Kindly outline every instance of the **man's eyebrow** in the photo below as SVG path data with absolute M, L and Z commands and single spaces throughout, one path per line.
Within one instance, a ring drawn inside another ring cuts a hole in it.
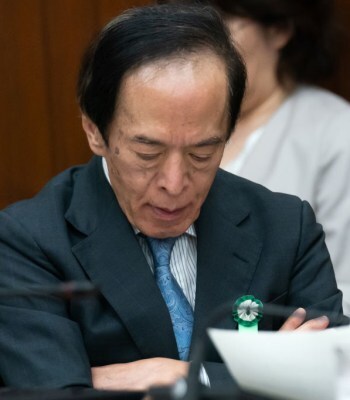
M 145 136 L 141 135 L 139 135 L 132 137 L 131 140 L 133 142 L 144 144 L 153 145 L 163 145 L 163 143 L 161 141 L 149 138 Z
M 220 144 L 224 141 L 222 137 L 216 136 L 214 137 L 212 137 L 199 142 L 193 145 L 195 147 L 203 147 L 207 146 Z
M 131 138 L 132 142 L 150 145 L 158 145 L 160 146 L 165 144 L 162 141 L 154 139 L 152 139 L 143 135 L 138 135 Z M 190 146 L 191 147 L 202 147 L 221 144 L 224 140 L 223 138 L 218 136 L 214 136 L 207 139 L 205 139 Z

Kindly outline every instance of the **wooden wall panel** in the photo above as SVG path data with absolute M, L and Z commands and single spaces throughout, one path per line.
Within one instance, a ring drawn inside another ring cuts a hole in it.
M 2 0 L 0 4 L 0 52 L 1 56 L 0 67 L 1 86 L 0 107 L 0 147 L 1 151 L 0 164 L 0 204 L 4 205 L 22 197 L 30 196 L 43 185 L 52 174 L 48 100 L 47 95 L 47 80 L 44 53 L 44 37 L 42 28 L 43 12 L 40 0 L 24 0 L 20 1 Z
M 341 33 L 340 56 L 338 68 L 336 75 L 330 80 L 329 84 L 326 85 L 329 89 L 344 97 L 350 102 L 350 80 L 349 76 L 350 68 L 350 54 L 349 50 L 350 36 L 350 0 L 335 0 L 336 8 L 337 20 L 339 21 L 339 25 Z
M 0 209 L 19 199 L 33 196 L 50 178 L 67 167 L 87 161 L 91 156 L 81 125 L 75 93 L 76 80 L 80 61 L 83 52 L 93 36 L 104 24 L 125 9 L 135 5 L 150 4 L 149 0 L 0 0 L 0 93 L 0 146 L 2 153 L 0 160 Z
M 134 6 L 153 3 L 153 0 L 0 0 L 0 147 L 1 151 L 0 164 L 0 209 L 14 201 L 34 195 L 51 177 L 69 166 L 85 162 L 90 158 L 91 154 L 81 127 L 79 112 L 75 96 L 75 86 L 81 55 L 92 37 L 104 24 L 125 9 Z M 349 42 L 350 22 L 350 0 L 336 0 L 339 18 L 345 29 L 346 39 L 341 58 L 339 73 L 328 83 L 328 87 L 350 100 L 350 80 L 348 76 L 350 68 L 350 54 L 347 48 Z
M 44 20 L 46 43 L 46 51 L 45 58 L 47 65 L 50 124 L 50 130 L 52 137 L 52 156 L 55 172 L 61 171 L 68 166 L 87 160 L 91 155 L 85 137 L 82 133 L 81 128 L 80 117 L 75 94 L 75 89 L 80 60 L 86 45 L 90 41 L 93 32 L 97 29 L 97 1 L 69 0 L 49 1 L 43 0 L 45 20 Z

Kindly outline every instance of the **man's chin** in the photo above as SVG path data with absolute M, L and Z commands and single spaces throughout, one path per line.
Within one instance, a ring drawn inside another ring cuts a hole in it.
M 138 229 L 146 236 L 155 238 L 162 239 L 170 237 L 177 237 L 185 233 L 191 224 L 189 223 L 190 224 L 172 225 L 167 226 L 151 225 L 146 224 Z

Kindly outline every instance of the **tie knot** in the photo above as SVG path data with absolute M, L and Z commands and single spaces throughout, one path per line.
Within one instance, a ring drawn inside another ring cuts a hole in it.
M 170 262 L 171 252 L 177 238 L 175 236 L 174 238 L 158 239 L 147 237 L 146 239 L 149 246 L 151 250 L 153 256 L 155 267 L 170 267 Z

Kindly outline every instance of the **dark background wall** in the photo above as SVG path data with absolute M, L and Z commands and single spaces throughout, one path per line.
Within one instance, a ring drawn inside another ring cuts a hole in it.
M 95 33 L 109 20 L 123 10 L 132 6 L 151 3 L 151 0 L 0 0 L 0 193 L 0 208 L 20 199 L 32 196 L 53 176 L 69 166 L 85 162 L 89 159 L 91 155 L 81 128 L 78 108 L 75 99 L 75 84 L 80 58 L 87 44 Z M 345 45 L 338 74 L 326 86 L 350 100 L 350 55 Z M 340 19 L 344 27 L 350 27 L 350 0 L 336 0 Z M 349 29 L 345 34 L 345 43 L 348 42 Z

